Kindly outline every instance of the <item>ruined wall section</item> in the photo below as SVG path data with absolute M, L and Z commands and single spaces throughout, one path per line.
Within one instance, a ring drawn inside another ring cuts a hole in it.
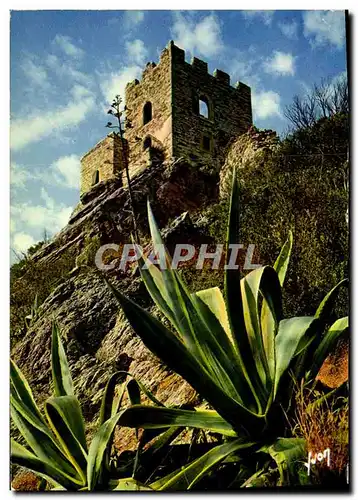
M 82 194 L 88 191 L 93 187 L 95 172 L 98 171 L 99 182 L 119 176 L 124 168 L 122 148 L 122 144 L 120 138 L 116 133 L 113 132 L 102 140 L 81 158 L 81 182 L 80 193 Z M 128 154 L 126 142 L 124 140 L 125 148 L 125 154 Z
M 151 153 L 149 148 L 145 149 L 145 139 L 150 138 L 153 147 L 161 150 L 165 159 L 172 157 L 172 118 L 171 95 L 171 60 L 170 49 L 166 48 L 162 51 L 159 64 L 148 63 L 142 75 L 141 81 L 136 80 L 126 85 L 126 130 L 125 134 L 129 147 L 129 164 L 131 177 L 139 173 L 150 163 Z M 148 101 L 152 106 L 152 119 L 147 123 L 143 124 L 143 108 Z
M 194 160 L 202 160 L 205 164 L 219 167 L 224 161 L 225 147 L 232 138 L 246 132 L 252 123 L 251 94 L 250 87 L 242 83 L 237 83 L 235 88 L 230 85 L 230 76 L 217 69 L 212 76 L 208 72 L 207 63 L 194 57 L 191 64 L 185 62 L 185 52 L 173 44 L 171 45 L 172 63 L 173 121 L 173 156 L 177 158 L 182 156 Z M 199 99 L 207 100 L 210 115 L 206 118 L 199 114 Z

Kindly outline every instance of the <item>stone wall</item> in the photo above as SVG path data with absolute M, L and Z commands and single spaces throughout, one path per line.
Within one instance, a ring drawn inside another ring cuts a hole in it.
M 116 177 L 124 168 L 123 162 L 122 145 L 120 138 L 116 133 L 113 132 L 102 140 L 81 158 L 81 185 L 80 192 L 82 194 L 88 191 L 93 187 L 94 183 L 95 172 L 98 171 L 99 182 Z
M 128 83 L 125 90 L 126 114 L 125 136 L 127 141 L 129 169 L 131 178 L 140 173 L 156 159 L 160 161 L 182 158 L 218 168 L 223 164 L 226 146 L 234 138 L 246 132 L 252 123 L 251 98 L 250 88 L 244 84 L 238 83 L 235 88 L 231 86 L 229 75 L 219 70 L 210 75 L 206 63 L 194 57 L 191 64 L 185 62 L 185 53 L 171 41 L 161 54 L 159 63 L 150 62 L 145 67 L 141 79 Z M 81 193 L 90 190 L 93 184 L 94 171 L 99 170 L 100 181 L 113 177 L 123 170 L 120 143 L 115 144 L 115 135 L 111 134 L 82 158 Z M 200 116 L 199 100 L 206 102 L 209 112 L 208 117 Z M 126 185 L 126 176 L 122 171 L 122 184 Z M 145 108 L 151 106 L 150 116 L 146 115 Z
M 129 163 L 131 176 L 136 175 L 140 171 L 147 166 L 150 156 L 149 151 L 145 147 L 145 140 L 150 139 L 153 146 L 162 150 L 163 154 L 166 159 L 171 157 L 172 147 L 172 125 L 171 92 L 171 57 L 170 50 L 167 48 L 162 51 L 159 64 L 152 63 L 148 63 L 142 74 L 141 81 L 136 80 L 126 85 L 126 137 L 129 147 Z M 152 118 L 148 123 L 144 124 L 143 115 L 144 106 L 149 102 L 152 104 Z
M 194 57 L 191 64 L 185 62 L 185 52 L 173 44 L 171 47 L 172 63 L 173 132 L 173 156 L 177 158 L 183 156 L 192 160 L 201 159 L 205 164 L 219 167 L 223 161 L 225 147 L 232 138 L 246 132 L 252 123 L 251 94 L 251 88 L 240 82 L 236 84 L 235 88 L 230 85 L 230 76 L 219 70 L 215 70 L 214 75 L 208 73 L 207 63 Z M 208 109 L 208 117 L 201 116 L 199 109 L 199 100 L 206 102 Z

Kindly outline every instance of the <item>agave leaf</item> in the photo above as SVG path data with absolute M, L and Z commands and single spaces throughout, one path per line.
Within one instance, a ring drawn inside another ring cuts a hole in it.
M 45 412 L 50 425 L 68 459 L 82 478 L 84 483 L 86 482 L 87 454 L 87 447 L 85 433 L 85 426 L 79 402 L 75 396 L 60 396 L 62 397 L 50 398 L 45 402 Z
M 156 454 L 162 449 L 168 445 L 183 432 L 184 428 L 182 427 L 171 427 L 167 429 L 160 428 L 158 429 L 144 429 L 139 439 L 133 468 L 132 477 L 135 477 L 139 466 L 140 457 L 147 457 L 147 463 L 151 462 Z M 147 445 L 148 445 L 145 451 L 142 449 Z M 147 444 L 154 440 L 150 445 Z
M 314 359 L 314 354 L 317 350 L 320 344 L 324 332 L 330 322 L 335 301 L 342 286 L 347 286 L 348 282 L 348 279 L 344 279 L 329 291 L 321 302 L 315 314 L 315 321 L 309 331 L 309 335 L 304 337 L 300 346 L 305 347 L 301 350 L 302 352 L 297 361 L 295 368 L 295 377 L 300 378 L 307 373 L 307 367 L 311 368 L 314 367 L 314 371 L 319 370 L 320 366 L 318 367 Z
M 179 276 L 170 266 L 170 260 L 167 256 L 166 269 L 162 269 L 162 275 L 161 286 L 165 288 L 165 293 L 162 293 L 162 300 L 157 302 L 158 307 L 163 307 L 163 301 L 168 302 L 176 320 L 173 323 L 184 343 L 195 357 L 217 381 L 219 386 L 223 380 L 222 388 L 228 392 L 231 396 L 240 398 L 235 388 L 235 385 L 232 380 L 237 374 L 232 369 L 232 360 L 228 361 L 228 354 L 224 351 L 231 350 L 231 346 L 220 324 L 216 320 L 216 335 L 212 334 L 211 330 L 213 326 L 214 316 L 208 326 L 205 320 L 205 312 L 198 301 L 192 298 Z M 148 205 L 148 215 L 154 247 L 163 244 L 162 240 L 149 204 Z M 218 335 L 222 335 L 220 339 L 215 338 Z M 163 308 L 164 314 L 167 310 Z M 231 376 L 227 373 L 231 371 Z
M 165 405 L 157 399 L 154 395 L 149 389 L 145 387 L 145 385 L 140 382 L 141 381 L 136 379 L 136 383 L 137 383 L 140 389 L 148 398 L 150 400 L 156 405 L 162 407 L 166 406 Z
M 111 375 L 106 385 L 102 399 L 98 422 L 98 428 L 109 419 L 117 414 L 123 398 L 128 381 L 124 381 L 120 386 L 118 394 L 115 394 L 118 378 L 121 374 L 127 376 L 128 372 L 118 371 Z M 104 466 L 109 472 L 110 466 L 110 460 L 113 437 L 109 441 L 104 456 Z
M 261 323 L 263 343 L 265 350 L 271 380 L 273 380 L 275 373 L 275 367 L 276 363 L 275 356 L 275 339 L 278 329 L 278 324 L 282 317 L 281 288 L 284 282 L 292 250 L 293 238 L 292 232 L 290 230 L 289 236 L 282 248 L 280 253 L 273 267 L 277 274 L 277 278 L 273 279 L 274 286 L 271 287 L 267 294 L 268 300 L 272 300 L 270 305 L 264 295 L 261 312 Z M 278 300 L 273 301 L 271 297 Z M 279 286 L 277 280 L 278 278 Z
M 265 403 L 271 390 L 272 382 L 272 375 L 275 359 L 273 351 L 276 326 L 282 317 L 282 312 L 281 289 L 277 274 L 269 265 L 256 269 L 251 272 L 241 280 L 241 290 L 246 330 L 256 366 L 262 382 L 261 397 L 261 402 Z M 269 323 L 263 322 L 264 329 L 262 333 L 259 312 L 259 301 L 260 293 L 262 294 L 268 306 L 268 310 L 270 314 L 270 319 Z
M 111 442 L 113 433 L 118 421 L 123 412 L 119 412 L 113 417 L 109 419 L 100 426 L 93 438 L 88 452 L 87 473 L 87 482 L 89 491 L 93 491 L 97 486 L 102 489 L 106 489 L 109 480 L 106 469 L 104 467 L 104 454 L 105 454 L 109 443 Z
M 109 489 L 112 491 L 152 491 L 152 488 L 146 486 L 132 478 L 121 478 L 123 479 L 115 480 L 111 480 L 109 483 Z
M 175 321 L 174 325 L 182 337 L 184 343 L 191 348 L 192 352 L 195 352 L 200 359 L 202 355 L 200 347 L 198 343 L 191 325 L 189 316 L 183 299 L 183 295 L 178 285 L 178 281 L 176 278 L 176 274 L 170 266 L 170 258 L 166 251 L 165 254 L 160 256 L 162 282 L 165 290 L 165 297 L 173 313 Z M 164 245 L 149 202 L 148 200 L 148 215 L 149 225 L 153 243 L 154 249 L 164 249 Z
M 233 428 L 228 421 L 221 417 L 216 411 L 210 410 L 189 410 L 140 405 L 135 405 L 123 410 L 120 420 L 120 425 L 131 427 L 148 429 L 152 429 L 170 427 L 189 427 L 206 429 L 232 437 L 237 437 L 237 433 Z
M 132 378 L 128 383 L 127 388 L 128 396 L 132 405 L 139 405 L 141 402 L 141 398 L 140 387 L 136 379 Z
M 119 375 L 124 372 L 118 371 L 111 375 L 107 382 L 103 395 L 101 405 L 99 416 L 98 425 L 100 426 L 107 420 L 116 414 L 122 399 L 126 385 L 125 383 L 121 383 L 121 389 L 117 397 L 115 391 L 117 384 Z
M 191 298 L 187 297 L 187 309 L 190 315 L 194 331 L 195 330 L 197 339 L 200 343 L 202 352 L 202 356 L 201 363 L 211 377 L 222 390 L 240 404 L 244 404 L 240 395 L 244 393 L 241 389 L 242 376 L 239 365 L 236 361 L 237 356 L 232 348 L 233 346 L 219 322 L 208 306 L 194 293 Z
M 51 358 L 52 373 L 55 395 L 57 397 L 61 396 L 72 395 L 74 394 L 72 378 L 69 369 L 66 355 L 62 344 L 58 327 L 56 323 L 54 323 L 52 329 Z
M 177 337 L 171 332 L 159 321 L 142 308 L 116 290 L 109 283 L 108 285 L 112 292 L 117 299 L 130 323 L 133 328 L 148 348 L 161 359 L 173 370 L 185 378 L 192 386 L 196 390 L 214 407 L 220 408 L 220 413 L 233 422 L 238 420 L 238 415 L 241 409 L 240 419 L 242 419 L 242 425 L 245 425 L 245 418 L 248 419 L 248 412 L 219 388 L 206 371 L 204 367 L 200 364 Z
M 169 299 L 176 318 L 185 318 L 184 324 L 177 321 L 173 324 L 177 329 L 183 340 L 192 353 L 219 382 L 226 377 L 226 381 L 225 385 L 229 387 L 229 391 L 233 395 L 237 395 L 234 384 L 230 381 L 235 375 L 234 371 L 231 376 L 227 377 L 227 371 L 232 370 L 232 360 L 229 362 L 227 358 L 230 352 L 226 353 L 227 350 L 231 351 L 231 346 L 219 322 L 213 325 L 214 317 L 209 318 L 209 326 L 208 323 L 207 312 L 195 298 L 187 291 L 185 286 L 176 272 L 170 268 L 170 263 L 168 258 L 167 269 L 162 271 L 163 280 L 162 282 L 166 288 L 165 300 Z M 149 204 L 148 208 L 151 231 L 154 245 L 163 244 Z M 214 326 L 216 335 L 213 335 L 211 331 Z M 220 335 L 219 339 L 215 338 Z
M 294 317 L 292 318 L 283 320 L 279 323 L 278 332 L 275 343 L 276 349 L 276 366 L 274 390 L 274 397 L 276 396 L 278 387 L 281 377 L 289 366 L 294 356 L 296 355 L 298 346 L 300 341 L 307 332 L 312 323 L 316 319 L 313 317 Z
M 206 367 L 211 373 L 213 377 L 226 393 L 230 394 L 236 401 L 254 411 L 252 392 L 248 390 L 244 392 L 247 387 L 244 371 L 240 364 L 240 359 L 235 349 L 233 336 L 230 330 L 224 299 L 219 288 L 215 287 L 210 289 L 199 291 L 191 295 L 195 311 L 190 316 L 198 316 L 195 325 L 201 339 L 206 362 Z
M 177 273 L 170 268 L 170 259 L 167 257 L 167 269 L 162 269 L 160 279 L 157 270 L 153 272 L 153 278 L 147 287 L 157 304 L 170 319 L 170 314 L 167 313 L 168 306 L 174 315 L 173 323 L 185 345 L 201 366 L 205 368 L 209 375 L 222 390 L 240 404 L 244 404 L 241 398 L 243 382 L 243 377 L 237 364 L 232 362 L 235 352 L 229 339 L 216 317 L 206 305 L 198 296 L 189 294 Z M 154 247 L 163 244 L 162 240 L 149 204 L 148 205 L 148 214 Z M 154 286 L 154 280 L 159 285 Z M 165 308 L 163 303 L 169 303 Z M 245 392 L 251 396 L 250 392 Z
M 240 270 L 230 269 L 228 265 L 229 261 L 229 252 L 227 252 L 224 279 L 225 296 L 227 307 L 227 312 L 231 331 L 234 338 L 234 345 L 241 369 L 244 375 L 244 380 L 242 387 L 245 393 L 251 392 L 253 396 L 253 400 L 250 405 L 251 406 L 255 403 L 257 408 L 261 407 L 260 399 L 257 391 L 260 384 L 256 366 L 253 357 L 246 332 L 244 317 L 240 283 L 241 274 Z M 240 216 L 239 203 L 239 189 L 236 174 L 236 168 L 234 168 L 233 173 L 227 233 L 227 251 L 231 245 L 236 245 L 240 243 L 239 232 L 239 220 Z
M 221 326 L 226 334 L 227 338 L 231 340 L 232 344 L 234 344 L 234 340 L 232 334 L 229 323 L 229 320 L 224 299 L 221 290 L 217 287 L 212 288 L 206 289 L 196 292 L 192 295 L 195 295 L 202 300 L 215 316 Z
M 173 490 L 174 491 L 191 489 L 203 476 L 209 472 L 211 468 L 215 466 L 232 453 L 252 446 L 256 443 L 250 442 L 243 442 L 240 438 L 215 447 L 205 454 L 192 462 L 188 465 L 178 470 L 174 476 L 172 472 L 167 478 L 161 479 L 151 484 L 151 488 L 163 491 Z
M 325 326 L 330 317 L 335 301 L 340 290 L 342 286 L 348 286 L 348 279 L 343 279 L 334 287 L 328 293 L 324 298 L 320 304 L 316 312 L 315 317 L 319 319 Z
M 257 487 L 265 486 L 265 482 L 266 478 L 270 476 L 272 472 L 270 471 L 266 471 L 265 466 L 257 471 L 246 480 L 245 481 L 240 487 L 242 488 Z
M 157 452 L 167 445 L 176 438 L 177 438 L 184 429 L 184 427 L 171 427 L 163 431 L 163 429 L 144 429 L 142 434 L 141 441 L 141 445 L 143 446 L 148 443 L 156 437 L 158 437 L 143 454 L 153 454 Z
M 11 393 L 23 402 L 31 413 L 36 417 L 44 424 L 44 420 L 37 405 L 35 401 L 30 387 L 26 379 L 19 368 L 14 361 L 10 360 L 10 371 L 11 389 Z
M 76 490 L 81 483 L 73 478 L 68 476 L 61 468 L 57 468 L 52 462 L 39 458 L 14 440 L 11 438 L 11 459 L 12 463 L 28 469 L 43 478 L 58 489 Z
M 59 469 L 64 471 L 69 477 L 73 477 L 73 481 L 82 481 L 76 471 L 63 453 L 60 447 L 56 442 L 49 428 L 33 416 L 33 415 L 21 401 L 11 396 L 10 401 L 11 417 L 28 445 L 33 451 L 39 459 L 49 462 Z
M 279 438 L 272 444 L 263 446 L 259 451 L 268 453 L 275 461 L 278 467 L 281 478 L 282 485 L 286 484 L 290 484 L 290 478 L 294 472 L 294 464 L 306 457 L 306 441 L 302 438 Z
M 340 336 L 347 331 L 349 326 L 348 321 L 348 316 L 336 320 L 324 335 L 319 345 L 314 353 L 313 358 L 313 363 L 310 369 L 310 377 L 316 377 L 325 359 L 329 355 Z
M 290 259 L 292 250 L 293 242 L 293 235 L 290 229 L 288 238 L 284 244 L 277 259 L 276 259 L 275 263 L 273 267 L 275 270 L 277 272 L 281 287 L 283 286 L 285 279 Z
M 141 276 L 146 287 L 154 302 L 176 329 L 180 328 L 173 311 L 171 298 L 164 283 L 162 272 L 152 263 L 147 259 L 141 256 L 138 260 L 138 264 Z

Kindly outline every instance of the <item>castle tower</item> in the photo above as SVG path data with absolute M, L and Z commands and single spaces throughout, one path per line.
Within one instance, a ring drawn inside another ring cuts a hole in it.
M 129 166 L 133 175 L 147 164 L 150 146 L 162 150 L 166 159 L 182 157 L 219 167 L 223 159 L 224 149 L 232 137 L 242 134 L 252 125 L 251 90 L 248 86 L 240 82 L 234 88 L 230 84 L 230 75 L 216 69 L 213 76 L 208 73 L 207 63 L 194 57 L 191 64 L 185 61 L 185 52 L 172 42 L 161 53 L 159 65 L 148 63 L 142 74 L 141 81 L 136 80 L 126 85 L 126 116 L 131 127 L 125 131 L 129 149 Z
M 141 79 L 128 83 L 125 90 L 126 112 L 126 151 L 131 178 L 148 166 L 155 157 L 166 160 L 182 158 L 217 168 L 223 163 L 226 146 L 232 138 L 246 132 L 252 124 L 251 91 L 249 87 L 241 82 L 231 87 L 229 74 L 216 69 L 213 75 L 208 73 L 207 63 L 194 57 L 190 63 L 185 62 L 185 52 L 171 41 L 161 54 L 159 64 L 148 63 L 143 71 Z M 110 134 L 82 158 L 81 193 L 86 192 L 97 181 L 121 175 L 125 185 L 125 177 L 121 172 L 124 167 L 120 140 L 116 134 Z

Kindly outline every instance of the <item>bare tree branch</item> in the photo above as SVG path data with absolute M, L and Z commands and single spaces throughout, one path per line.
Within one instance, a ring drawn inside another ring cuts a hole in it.
M 349 111 L 348 84 L 346 76 L 332 81 L 322 80 L 320 84 L 315 84 L 309 93 L 302 97 L 298 95 L 294 96 L 292 104 L 287 106 L 284 112 L 285 116 L 289 121 L 295 130 L 312 126 L 318 120 L 323 117 L 327 118 L 338 113 L 343 113 L 347 114 Z

